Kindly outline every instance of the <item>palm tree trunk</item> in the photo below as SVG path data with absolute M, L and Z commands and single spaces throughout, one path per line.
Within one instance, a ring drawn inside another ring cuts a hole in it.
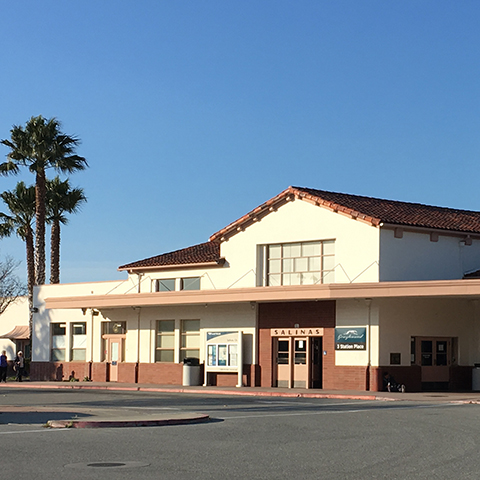
M 52 224 L 51 233 L 51 252 L 50 275 L 50 284 L 56 284 L 60 283 L 60 277 L 59 279 L 60 271 L 60 224 L 58 220 L 54 220 Z
M 45 283 L 45 219 L 46 205 L 45 201 L 46 195 L 46 181 L 45 170 L 37 171 L 36 178 L 35 192 L 36 196 L 36 224 L 35 247 L 35 285 L 41 285 Z
M 27 281 L 28 293 L 29 315 L 29 334 L 30 342 L 31 348 L 33 344 L 33 337 L 32 333 L 33 327 L 33 291 L 35 276 L 34 253 L 34 249 L 33 232 L 28 224 L 25 237 L 26 245 L 27 269 Z M 33 354 L 33 347 L 31 351 Z

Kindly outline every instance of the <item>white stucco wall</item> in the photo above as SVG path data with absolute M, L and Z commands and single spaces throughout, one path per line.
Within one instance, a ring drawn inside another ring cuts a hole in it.
M 403 238 L 395 238 L 393 230 L 381 229 L 380 238 L 380 281 L 436 280 L 462 279 L 464 273 L 474 270 L 480 269 L 480 241 L 475 239 L 469 247 L 465 245 L 461 238 L 440 235 L 437 242 L 430 241 L 430 233 L 421 233 L 403 232 Z
M 401 353 L 401 364 L 408 367 L 411 363 L 410 350 L 412 336 L 435 337 L 458 337 L 458 365 L 473 365 L 473 363 L 480 362 L 480 316 L 475 311 L 475 301 L 463 299 L 448 299 L 436 298 L 434 299 L 401 299 L 379 300 L 373 301 L 380 309 L 379 337 L 380 345 L 380 365 L 390 365 L 390 353 Z
M 34 314 L 33 321 L 33 342 L 32 361 L 50 361 L 50 323 L 57 323 L 87 322 L 87 333 L 90 328 L 91 320 L 91 311 L 87 311 L 84 315 L 81 309 L 69 309 L 45 310 L 45 299 L 52 297 L 85 296 L 83 295 L 99 295 L 111 293 L 119 294 L 130 292 L 134 286 L 130 279 L 125 281 L 97 282 L 69 284 L 45 285 L 34 288 L 34 299 L 33 303 L 34 307 L 38 308 L 38 312 Z M 91 346 L 90 341 L 87 344 L 87 350 L 86 357 L 89 361 L 91 353 Z M 69 351 L 70 343 L 70 337 L 67 333 L 66 338 L 66 350 Z M 95 316 L 93 322 L 99 322 L 100 316 Z
M 20 297 L 15 303 L 10 305 L 0 317 L 0 335 L 6 334 L 13 330 L 15 326 L 24 326 L 29 324 L 29 316 L 28 301 L 27 297 Z M 0 338 L 0 352 L 5 350 L 9 360 L 13 360 L 15 356 L 15 343 L 5 338 Z
M 221 254 L 228 261 L 224 268 L 177 270 L 146 275 L 142 282 L 142 291 L 151 291 L 152 279 L 161 278 L 202 277 L 200 289 L 215 289 L 253 287 L 257 285 L 257 258 L 258 246 L 276 243 L 300 242 L 319 240 L 335 240 L 335 283 L 362 282 L 378 282 L 379 230 L 375 227 L 301 200 L 296 200 L 286 204 L 236 235 L 221 244 Z M 132 282 L 138 281 L 136 275 L 132 275 Z
M 378 366 L 379 354 L 379 329 L 378 325 L 379 319 L 379 315 L 378 306 L 372 302 L 369 306 L 365 299 L 341 300 L 336 302 L 336 327 L 345 328 L 355 328 L 362 327 L 366 328 L 367 334 L 367 341 L 366 350 L 362 351 L 335 351 L 335 364 L 343 366 L 367 366 L 369 362 L 369 355 L 371 366 Z
M 243 334 L 244 345 L 243 352 L 245 363 L 254 363 L 255 341 L 256 307 L 252 308 L 249 302 L 235 305 L 205 305 L 170 307 L 152 307 L 137 309 L 106 310 L 101 313 L 106 318 L 113 321 L 127 320 L 126 362 L 137 362 L 138 326 L 140 317 L 140 353 L 139 358 L 141 363 L 155 363 L 156 320 L 175 320 L 175 342 L 176 346 L 175 361 L 179 363 L 180 335 L 181 320 L 200 320 L 200 362 L 205 360 L 204 345 L 207 331 L 222 331 L 241 330 Z M 100 353 L 94 355 L 94 361 L 100 361 Z
M 248 303 L 232 305 L 206 305 L 167 307 L 157 307 L 106 309 L 102 310 L 95 317 L 89 308 L 85 313 L 80 309 L 67 309 L 45 310 L 43 301 L 48 297 L 116 293 L 127 292 L 132 284 L 128 282 L 100 282 L 96 283 L 55 285 L 47 285 L 35 289 L 36 294 L 34 304 L 40 311 L 34 315 L 34 342 L 33 361 L 50 361 L 51 341 L 50 323 L 66 323 L 66 362 L 69 358 L 71 337 L 70 335 L 72 323 L 87 322 L 87 332 L 86 361 L 102 362 L 101 321 L 126 321 L 127 331 L 125 346 L 125 362 L 136 362 L 139 358 L 142 363 L 155 362 L 155 332 L 157 320 L 176 320 L 176 361 L 179 361 L 180 333 L 180 321 L 191 319 L 200 320 L 201 361 L 204 361 L 204 340 L 206 330 L 241 330 L 244 334 L 244 361 L 250 363 L 254 361 L 255 341 L 256 307 Z M 138 335 L 140 325 L 140 348 L 138 351 Z

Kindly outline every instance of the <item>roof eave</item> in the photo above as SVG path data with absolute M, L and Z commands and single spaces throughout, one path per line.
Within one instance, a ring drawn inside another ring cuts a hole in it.
M 179 270 L 184 269 L 207 268 L 212 268 L 223 267 L 226 260 L 222 257 L 216 261 L 208 262 L 195 263 L 181 264 L 168 265 L 146 266 L 132 267 L 130 266 L 120 267 L 116 270 L 121 271 L 126 271 L 131 274 L 140 273 L 147 271 L 149 272 L 154 271 Z
M 279 194 L 214 234 L 208 240 L 212 242 L 222 242 L 227 240 L 234 235 L 244 230 L 264 217 L 289 202 L 298 199 L 308 202 L 316 206 L 326 208 L 336 213 L 345 215 L 355 220 L 377 227 L 381 224 L 381 219 L 367 215 L 363 213 L 330 201 L 325 200 L 318 196 L 313 195 L 291 186 Z
M 441 235 L 459 237 L 463 238 L 467 237 L 474 238 L 480 238 L 480 232 L 453 230 L 431 227 L 417 226 L 409 224 L 408 224 L 381 222 L 380 227 L 391 229 L 401 228 L 405 231 L 418 232 L 427 233 L 434 232 Z
M 480 279 L 460 280 L 420 281 L 396 282 L 360 283 L 271 287 L 258 287 L 211 290 L 160 292 L 141 293 L 117 295 L 99 295 L 45 298 L 45 309 L 66 309 L 85 308 L 110 309 L 114 308 L 175 306 L 213 304 L 227 304 L 251 302 L 263 303 L 274 302 L 337 300 L 364 298 L 418 298 L 459 297 L 480 299 Z

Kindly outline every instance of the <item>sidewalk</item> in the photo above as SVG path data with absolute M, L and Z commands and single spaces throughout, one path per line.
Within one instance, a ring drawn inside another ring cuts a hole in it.
M 294 398 L 342 399 L 372 401 L 412 401 L 416 402 L 480 404 L 480 392 L 415 392 L 411 393 L 385 392 L 320 390 L 253 387 L 172 386 L 166 385 L 117 383 L 107 382 L 35 382 L 25 381 L 20 383 L 16 382 L 9 382 L 5 384 L 0 384 L 0 389 L 19 388 L 50 389 L 123 391 L 135 391 L 180 394 L 252 396 Z M 139 414 L 133 412 L 126 416 L 118 417 L 118 411 L 114 410 L 76 409 L 84 417 L 65 420 L 50 420 L 46 425 L 53 428 L 89 428 L 114 427 L 152 426 L 197 423 L 210 420 L 207 414 L 182 412 L 171 412 L 151 415 L 143 413 Z M 42 408 L 24 407 L 15 407 L 15 411 L 41 412 Z
M 404 393 L 394 392 L 361 391 L 349 390 L 299 389 L 256 387 L 232 387 L 163 385 L 107 382 L 79 382 L 25 381 L 23 382 L 9 382 L 5 384 L 0 384 L 0 388 L 11 388 L 63 389 L 101 390 L 116 391 L 137 391 L 167 393 L 179 393 L 209 395 L 225 395 L 258 396 L 299 398 L 320 398 L 365 400 L 435 402 L 451 402 L 480 403 L 480 392 L 469 391 L 465 392 L 408 392 Z

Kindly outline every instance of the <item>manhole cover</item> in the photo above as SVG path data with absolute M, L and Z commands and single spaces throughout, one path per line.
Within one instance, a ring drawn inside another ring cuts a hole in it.
M 82 463 L 68 464 L 64 466 L 67 468 L 76 468 L 80 469 L 99 468 L 119 469 L 134 468 L 145 467 L 150 465 L 150 463 L 144 462 L 129 461 L 121 462 L 96 462 Z

